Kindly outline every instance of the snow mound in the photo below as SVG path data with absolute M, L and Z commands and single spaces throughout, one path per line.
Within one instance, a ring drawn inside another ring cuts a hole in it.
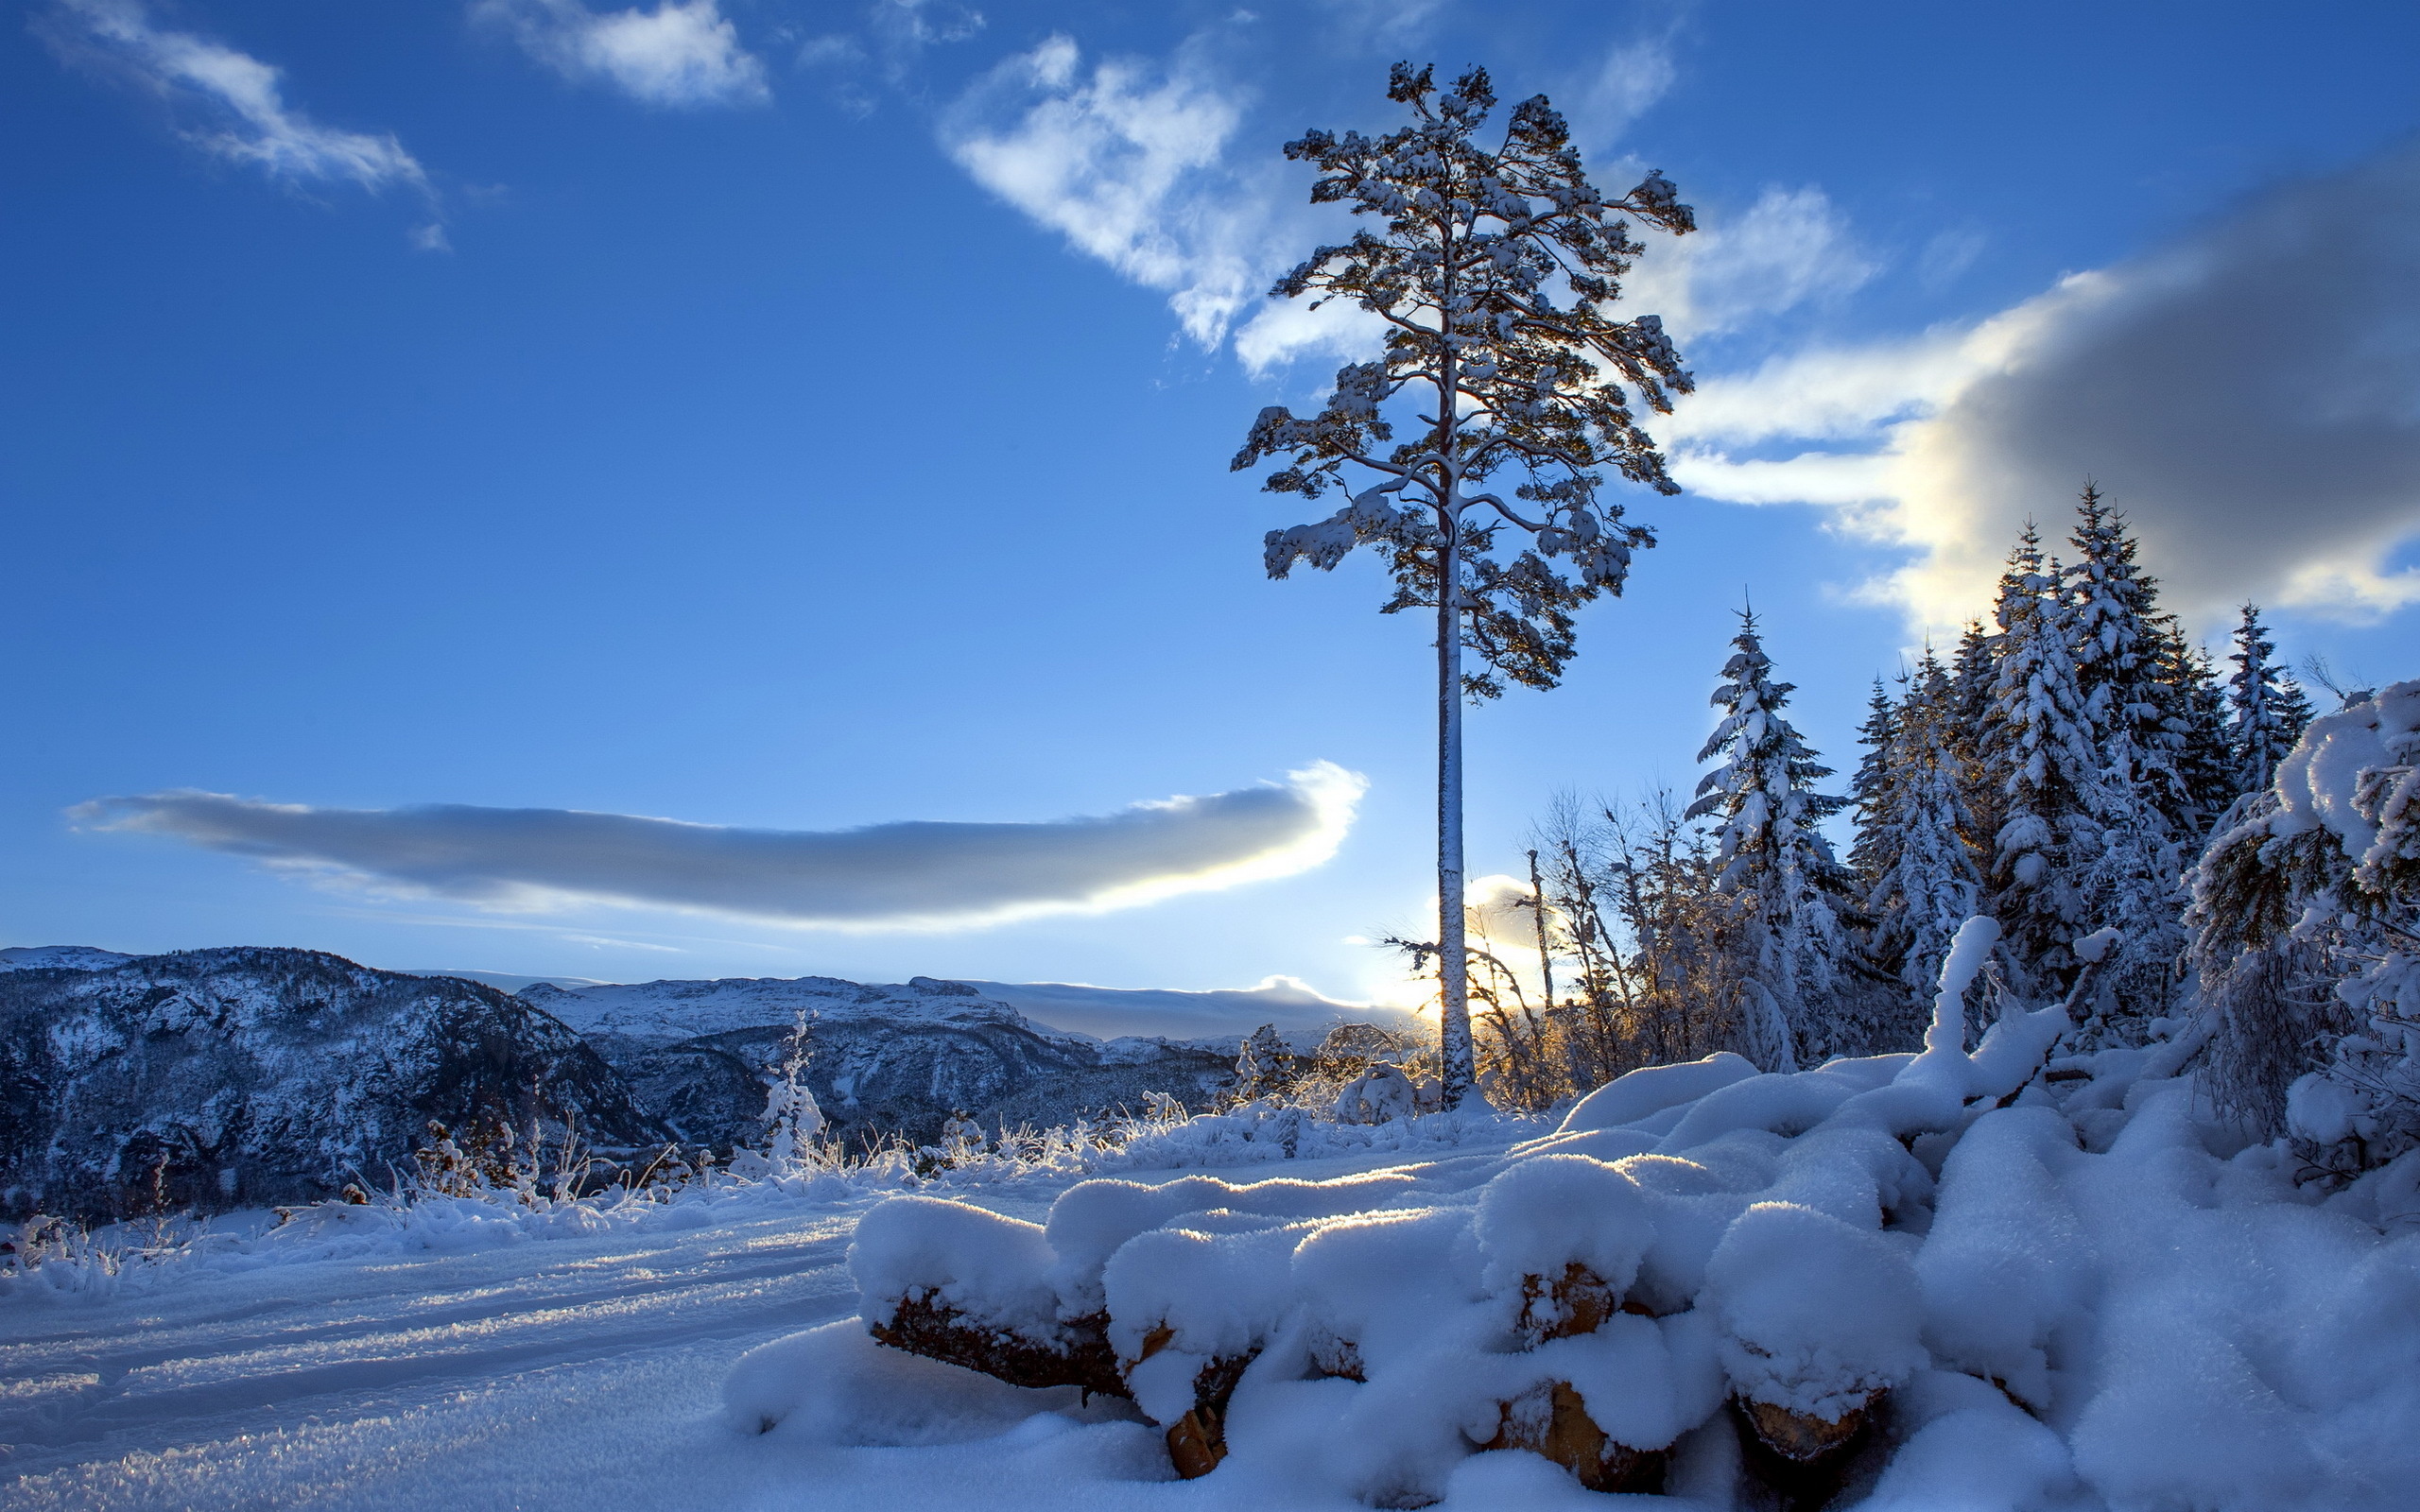
M 1068 1189 L 1037 1225 L 929 1198 L 892 1198 L 867 1214 L 852 1252 L 866 1324 L 889 1326 L 903 1298 L 941 1298 L 982 1329 L 1099 1352 L 1152 1436 L 1117 1440 L 1148 1477 L 1214 1474 L 1242 1494 L 1324 1504 L 1561 1504 L 1579 1488 L 1669 1492 L 1707 1505 L 1763 1505 L 1773 1496 L 1841 1507 L 2389 1512 L 2420 1473 L 2420 1249 L 2388 1171 L 2334 1197 L 2296 1187 L 2290 1158 L 2212 1120 L 2185 1067 L 2196 1040 L 2062 1057 L 2063 1011 L 2007 1012 L 1971 1054 L 1959 1044 L 1957 992 L 1947 991 L 1927 1051 L 1762 1076 L 1732 1057 L 1637 1073 L 1596 1092 L 1546 1136 L 1332 1181 L 1095 1180 Z M 1015 1412 L 1064 1412 L 956 1366 L 917 1361 L 864 1388 L 916 1401 L 845 1408 L 840 1384 L 800 1401 L 827 1441 L 909 1443 L 935 1433 L 1019 1435 Z M 834 1382 L 876 1381 L 878 1354 L 826 1329 L 796 1342 Z M 767 1399 L 750 1366 L 733 1379 L 741 1417 Z

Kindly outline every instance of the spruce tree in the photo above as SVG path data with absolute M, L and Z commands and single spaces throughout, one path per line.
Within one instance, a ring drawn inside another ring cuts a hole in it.
M 1901 716 L 1877 676 L 1871 687 L 1868 714 L 1859 730 L 1858 742 L 1866 748 L 1849 787 L 1858 820 L 1848 862 L 1870 889 L 1893 865 L 1899 841 L 1895 826 L 1897 806 L 1892 787 Z
M 2060 576 L 2084 716 L 2109 772 L 2111 791 L 2122 799 L 2127 812 L 2102 815 L 2106 823 L 2152 823 L 2167 836 L 2193 827 L 2193 803 L 2180 768 L 2185 733 L 2182 707 L 2164 678 L 2164 626 L 2156 611 L 2156 581 L 2136 567 L 2137 544 L 2126 528 L 2124 517 L 2104 503 L 2097 488 L 2088 484 L 2081 495 L 2078 524 L 2070 539 L 2080 555 Z M 2148 804 L 2148 816 L 2133 812 Z
M 1978 906 L 1982 885 L 1969 842 L 1973 823 L 1964 807 L 1960 741 L 1953 729 L 1957 716 L 1956 687 L 1946 668 L 1927 649 L 1895 713 L 1886 781 L 1879 784 L 1881 804 L 1871 824 L 1877 837 L 1873 853 L 1889 858 L 1874 878 L 1865 907 L 1875 920 L 1871 954 L 1878 966 L 1892 973 L 1904 990 L 1894 996 L 1902 1011 L 1875 1048 L 1907 1048 L 1917 1038 L 1952 936 Z
M 2257 606 L 2246 601 L 2234 635 L 2235 651 L 2228 659 L 2238 668 L 2227 683 L 2231 717 L 2227 733 L 2235 792 L 2239 795 L 2260 793 L 2270 786 L 2277 764 L 2288 753 L 2310 716 L 2308 701 L 2273 662 L 2275 647 L 2260 619 Z
M 1441 94 L 1429 70 L 1396 64 L 1387 93 L 1415 119 L 1379 139 L 1312 129 L 1284 150 L 1319 170 L 1310 198 L 1375 219 L 1343 244 L 1320 248 L 1274 285 L 1271 297 L 1351 301 L 1385 326 L 1384 355 L 1342 368 L 1324 407 L 1306 418 L 1276 405 L 1262 410 L 1233 467 L 1278 461 L 1263 487 L 1313 499 L 1341 489 L 1350 501 L 1328 520 L 1268 533 L 1265 566 L 1280 578 L 1299 560 L 1326 570 L 1365 543 L 1386 556 L 1396 588 L 1384 611 L 1424 608 L 1437 615 L 1441 1044 L 1444 1098 L 1456 1104 L 1472 1082 L 1462 852 L 1461 701 L 1499 695 L 1505 679 L 1551 688 L 1574 650 L 1573 611 L 1599 594 L 1620 593 L 1634 554 L 1653 541 L 1604 490 L 1604 468 L 1664 494 L 1679 491 L 1632 404 L 1661 413 L 1694 385 L 1656 316 L 1614 319 L 1620 282 L 1643 248 L 1631 234 L 1634 221 L 1680 234 L 1694 229 L 1693 215 L 1658 172 L 1614 199 L 1591 184 L 1564 122 L 1542 94 L 1514 106 L 1493 147 L 1480 140 L 1496 99 L 1486 72 L 1474 68 Z
M 1789 1070 L 1844 1049 L 1843 980 L 1853 951 L 1841 914 L 1855 908 L 1855 874 L 1840 863 L 1819 825 L 1851 800 L 1816 792 L 1814 784 L 1831 774 L 1781 713 L 1794 685 L 1775 680 L 1751 611 L 1741 611 L 1741 627 L 1711 702 L 1725 713 L 1697 758 L 1722 764 L 1701 779 L 1686 818 L 1714 817 L 1716 889 L 1734 902 L 1740 948 L 1742 1053 L 1768 1070 Z
M 1996 660 L 2002 643 L 1979 621 L 1968 622 L 1949 664 L 1947 700 L 1941 733 L 1955 744 L 1961 797 L 1971 827 L 1967 834 L 1987 855 L 2002 817 L 2002 804 L 1984 778 L 1980 753 L 1983 735 L 1988 727 L 1997 674 Z
M 2000 950 L 2014 988 L 2031 996 L 2049 996 L 2063 990 L 2075 963 L 2068 948 L 2084 916 L 2079 864 L 2099 850 L 2099 833 L 2087 807 L 2087 795 L 2099 781 L 2100 760 L 2074 665 L 2066 600 L 2057 591 L 2058 568 L 2043 558 L 2037 531 L 2029 524 L 2010 557 L 1996 614 L 2001 628 L 1991 705 L 1979 737 L 1980 784 L 1996 808 L 1988 877 L 1988 909 L 2002 926 Z
M 2191 807 L 2178 836 L 2187 861 L 2196 856 L 2239 792 L 2225 698 L 2209 651 L 2188 644 L 2172 617 L 2166 622 L 2162 644 L 2162 682 L 2181 741 L 2177 764 Z
M 2158 613 L 2155 581 L 2136 565 L 2138 548 L 2123 519 L 2089 483 L 2083 491 L 2073 542 L 2080 556 L 2057 579 L 2083 703 L 2084 734 L 2098 756 L 2097 770 L 2079 791 L 2083 812 L 2073 826 L 2073 867 L 2083 930 L 2112 926 L 2120 932 L 2119 954 L 2104 977 L 2101 1001 L 2092 1006 L 2098 1020 L 2115 1012 L 2141 1019 L 2167 1007 L 2169 965 L 2183 947 L 2182 846 L 2198 836 L 2206 819 L 2187 771 L 2195 701 L 2189 650 L 2170 619 Z

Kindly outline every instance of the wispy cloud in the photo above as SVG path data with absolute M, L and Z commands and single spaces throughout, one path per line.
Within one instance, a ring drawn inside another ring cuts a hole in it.
M 99 799 L 70 811 L 77 822 L 96 829 L 159 833 L 283 868 L 506 911 L 531 911 L 600 901 L 853 929 L 964 927 L 1048 913 L 1098 911 L 1297 872 L 1327 860 L 1348 829 L 1365 780 L 1323 762 L 1273 784 L 1136 805 L 1112 815 L 1040 823 L 893 823 L 838 833 L 746 830 L 615 814 L 447 805 L 382 810 L 322 809 L 189 791 Z
M 281 70 L 243 52 L 193 33 L 159 28 L 137 0 L 60 0 L 42 29 L 55 47 L 71 60 L 105 67 L 166 101 L 189 124 L 180 129 L 185 139 L 219 158 L 259 168 L 270 177 L 289 183 L 350 182 L 373 192 L 396 184 L 428 194 L 428 179 L 421 163 L 392 135 L 350 131 L 320 125 L 285 101 Z
M 645 103 L 671 108 L 762 104 L 771 97 L 761 60 L 740 44 L 736 28 L 719 10 L 717 0 L 661 0 L 652 10 L 635 8 L 598 13 L 578 0 L 475 0 L 473 15 L 510 33 L 529 56 L 573 81 L 605 83 Z
M 2058 522 L 2087 476 L 2130 514 L 2175 604 L 2205 622 L 2246 596 L 2315 613 L 2372 618 L 2420 599 L 2420 573 L 2390 570 L 2393 554 L 2420 531 L 2420 148 L 2404 148 L 2350 170 L 2277 185 L 2164 249 L 2105 269 L 2081 274 L 1985 321 L 1866 347 L 1806 352 L 1737 378 L 1707 380 L 1676 418 L 1677 478 L 1703 494 L 1753 503 L 1800 501 L 1835 507 L 1851 528 L 1914 552 L 1910 564 L 1876 586 L 1927 627 L 1945 627 L 1979 611 L 2005 548 L 2027 517 Z
M 1223 155 L 1250 103 L 1247 92 L 1216 77 L 1200 44 L 1188 43 L 1165 67 L 1116 57 L 1087 65 L 1076 42 L 1062 33 L 992 69 L 946 113 L 942 125 L 942 146 L 981 186 L 1137 284 L 1165 291 L 1186 334 L 1206 348 L 1219 345 L 1239 310 L 1263 291 L 1277 255 L 1265 233 L 1270 196 L 1242 191 Z
M 1660 314 L 1668 329 L 1685 339 L 1735 332 L 1757 318 L 1841 298 L 1866 284 L 1879 271 L 1879 262 L 1861 248 L 1848 222 L 1819 186 L 1768 187 L 1741 213 L 1727 215 L 1719 208 L 1701 207 L 1702 231 L 1681 239 L 1656 237 L 1625 285 L 1629 303 Z

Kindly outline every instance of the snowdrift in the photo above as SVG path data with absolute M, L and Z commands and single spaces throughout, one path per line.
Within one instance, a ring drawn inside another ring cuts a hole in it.
M 1679 1495 L 1709 1506 L 2224 1509 L 2407 1507 L 2420 1477 L 2420 1205 L 2384 1174 L 2327 1198 L 2295 1187 L 2289 1157 L 2213 1121 L 2180 1071 L 2199 1044 L 2195 1033 L 2085 1056 L 2062 1055 L 2065 1009 L 2007 1013 L 1972 1054 L 1957 1041 L 1959 979 L 1947 984 L 1926 1051 L 1765 1075 L 1733 1055 L 1634 1073 L 1578 1104 L 1557 1132 L 1515 1146 L 1336 1180 L 1087 1180 L 1065 1191 L 1040 1225 L 924 1195 L 890 1199 L 863 1218 L 850 1258 L 863 1316 L 768 1347 L 743 1360 L 726 1392 L 735 1425 L 826 1443 L 895 1444 L 1046 1432 L 1094 1447 L 1093 1473 L 1146 1479 L 1213 1474 L 1249 1496 L 1390 1506 L 1555 1503 L 1563 1486 Z M 1970 973 L 1988 939 L 1969 939 L 1951 970 Z

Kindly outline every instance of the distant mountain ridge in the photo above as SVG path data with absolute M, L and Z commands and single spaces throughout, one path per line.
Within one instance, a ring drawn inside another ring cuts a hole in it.
M 305 1201 L 331 1194 L 351 1177 L 380 1185 L 424 1142 L 431 1119 L 458 1128 L 484 1118 L 576 1125 L 594 1143 L 639 1145 L 669 1138 L 663 1125 L 637 1106 L 625 1080 L 579 1035 L 534 1005 L 479 983 L 377 971 L 323 952 L 234 947 L 142 957 L 68 948 L 10 952 L 0 984 L 0 1210 L 17 1213 L 38 1209 L 111 1218 L 164 1208 L 217 1209 Z
M 966 984 L 919 977 L 901 985 L 868 985 L 823 977 L 651 982 L 566 989 L 540 984 L 523 995 L 581 1033 L 633 1086 L 640 1099 L 686 1140 L 717 1145 L 751 1137 L 763 1108 L 766 1083 L 804 1028 L 808 1085 L 843 1140 L 887 1129 L 929 1141 L 952 1112 L 964 1112 L 988 1126 L 1056 1124 L 1106 1107 L 1139 1106 L 1148 1092 L 1165 1092 L 1198 1107 L 1232 1079 L 1236 1041 L 1130 1037 L 1103 1040 L 1042 1025 Z
M 666 1141 L 726 1147 L 761 1139 L 767 1084 L 805 1022 L 806 1080 L 843 1140 L 894 1132 L 928 1143 L 954 1111 L 991 1127 L 1052 1125 L 1166 1093 L 1198 1108 L 1231 1085 L 1239 1031 L 1195 1039 L 1128 1035 L 1105 1040 L 1036 1022 L 972 984 L 924 978 L 888 987 L 819 977 L 561 986 L 538 980 L 515 994 L 462 976 L 379 971 L 322 952 L 241 947 L 139 957 L 78 945 L 0 949 L 0 1214 L 42 1210 L 112 1218 L 164 1206 L 206 1211 L 317 1199 L 356 1177 L 380 1185 L 408 1161 L 432 1119 L 458 1128 L 486 1117 L 575 1125 L 592 1144 L 636 1146 Z M 1116 989 L 1051 987 L 1062 1005 Z

